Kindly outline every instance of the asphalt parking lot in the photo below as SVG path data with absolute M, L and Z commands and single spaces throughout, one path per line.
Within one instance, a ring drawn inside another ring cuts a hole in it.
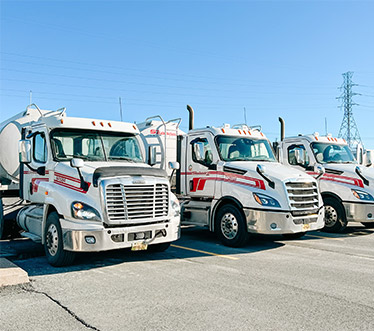
M 0 242 L 0 253 L 28 272 L 31 282 L 26 285 L 13 286 L 0 289 L 0 330 L 211 330 L 374 330 L 374 230 L 353 223 L 341 234 L 329 234 L 321 232 L 313 232 L 298 240 L 285 240 L 281 237 L 254 236 L 245 248 L 231 248 L 220 245 L 212 234 L 201 228 L 190 227 L 182 229 L 182 237 L 163 253 L 133 252 L 126 250 L 84 254 L 79 255 L 74 265 L 63 268 L 54 268 L 47 264 L 42 247 L 26 239 L 8 239 Z

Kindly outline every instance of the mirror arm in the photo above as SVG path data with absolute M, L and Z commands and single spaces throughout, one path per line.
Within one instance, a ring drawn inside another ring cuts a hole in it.
M 87 191 L 89 187 L 87 183 L 88 182 L 85 182 L 81 172 L 79 168 L 77 168 L 78 173 L 80 180 L 80 188 L 85 191 Z
M 273 189 L 275 189 L 275 183 L 272 181 L 260 171 L 258 165 L 256 168 L 256 172 L 267 181 L 269 186 Z
M 359 169 L 358 168 L 357 166 L 355 170 L 355 171 L 358 176 L 362 179 L 365 185 L 369 186 L 369 180 L 363 176 Z

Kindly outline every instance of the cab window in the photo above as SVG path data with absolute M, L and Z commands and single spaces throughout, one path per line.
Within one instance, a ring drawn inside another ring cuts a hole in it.
M 37 133 L 34 137 L 34 144 L 33 155 L 34 161 L 41 163 L 45 163 L 47 160 L 47 150 L 46 141 L 44 133 Z
M 194 162 L 207 166 L 211 165 L 213 161 L 213 154 L 210 146 L 207 139 L 205 138 L 196 138 L 198 139 L 194 139 L 191 143 L 192 151 L 192 158 Z

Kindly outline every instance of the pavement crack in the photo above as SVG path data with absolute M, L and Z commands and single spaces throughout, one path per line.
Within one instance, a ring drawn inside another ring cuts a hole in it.
M 89 324 L 79 317 L 72 311 L 67 307 L 47 293 L 42 291 L 37 290 L 30 284 L 27 286 L 23 286 L 22 289 L 23 290 L 27 292 L 39 294 L 46 296 L 49 299 L 55 303 L 64 310 L 76 320 L 84 326 L 89 329 L 97 331 L 101 331 L 99 329 Z

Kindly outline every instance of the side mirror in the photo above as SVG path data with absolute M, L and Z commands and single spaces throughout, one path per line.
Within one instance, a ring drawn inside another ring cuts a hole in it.
M 28 140 L 20 140 L 19 143 L 19 161 L 20 163 L 24 163 L 26 164 L 31 163 L 31 142 Z
M 193 145 L 194 152 L 195 158 L 196 156 L 197 161 L 203 161 L 203 159 L 200 153 L 200 147 L 198 143 L 197 143 Z
M 156 164 L 156 147 L 154 146 L 149 146 L 148 155 L 148 163 L 151 167 L 152 166 Z
M 168 167 L 169 165 L 169 169 L 177 170 L 181 167 L 180 166 L 179 162 L 169 162 Z
M 78 169 L 83 167 L 84 165 L 84 161 L 82 159 L 76 158 L 72 158 L 74 159 L 71 159 L 70 163 L 71 167 L 75 168 L 79 168 Z
M 257 172 L 263 175 L 266 171 L 266 167 L 263 165 L 258 164 L 256 170 Z
M 325 174 L 325 168 L 320 164 L 315 164 L 314 168 L 314 172 L 318 173 L 318 174 L 316 178 L 317 180 Z
M 295 151 L 295 155 L 296 161 L 298 165 L 304 165 L 305 163 L 305 157 L 304 150 L 300 149 L 296 149 Z

